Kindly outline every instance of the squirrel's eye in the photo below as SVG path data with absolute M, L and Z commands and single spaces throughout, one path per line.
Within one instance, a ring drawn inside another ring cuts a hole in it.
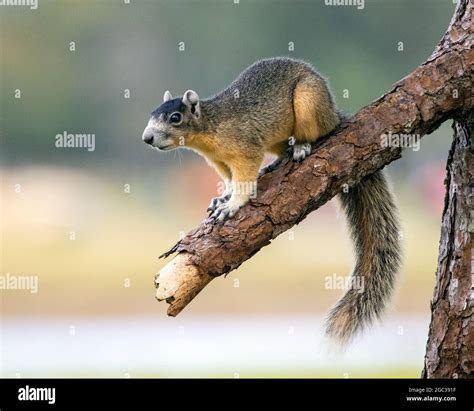
M 176 112 L 171 115 L 169 119 L 170 123 L 175 124 L 176 124 L 180 123 L 182 119 L 182 115 L 180 113 Z

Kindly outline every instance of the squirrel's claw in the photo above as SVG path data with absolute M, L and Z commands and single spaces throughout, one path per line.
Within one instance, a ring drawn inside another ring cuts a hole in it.
M 222 224 L 226 220 L 233 217 L 241 207 L 241 205 L 229 202 L 225 202 L 219 204 L 216 208 L 210 215 L 209 217 L 214 220 L 215 224 Z
M 229 200 L 230 196 L 230 194 L 225 194 L 219 197 L 216 197 L 211 200 L 211 202 L 206 211 L 211 214 L 214 210 L 215 211 L 219 204 L 225 203 L 225 202 Z
M 219 202 L 219 197 L 215 197 L 214 199 L 213 197 L 206 211 L 209 213 L 215 210 L 215 209 Z
M 311 152 L 311 144 L 307 143 L 303 144 L 298 144 L 293 146 L 292 154 L 293 160 L 293 161 L 298 162 L 300 162 L 304 160 Z

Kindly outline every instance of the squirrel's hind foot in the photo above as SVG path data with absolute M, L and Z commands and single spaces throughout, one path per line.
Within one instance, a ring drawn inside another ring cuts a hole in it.
M 311 145 L 310 143 L 307 143 L 303 144 L 297 144 L 290 147 L 291 148 L 293 161 L 298 162 L 302 162 L 311 152 Z

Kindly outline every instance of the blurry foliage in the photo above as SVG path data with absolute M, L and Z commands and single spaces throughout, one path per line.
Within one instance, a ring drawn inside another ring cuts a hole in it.
M 339 108 L 351 113 L 374 100 L 428 57 L 449 23 L 454 5 L 450 0 L 366 0 L 365 8 L 324 6 L 324 1 L 240 0 L 239 5 L 230 0 L 179 0 L 157 1 L 89 0 L 65 1 L 39 0 L 38 11 L 22 7 L 0 7 L 0 97 L 3 188 L 3 268 L 13 273 L 39 273 L 45 290 L 35 303 L 34 312 L 55 312 L 75 289 L 68 288 L 71 276 L 83 280 L 94 279 L 94 288 L 84 281 L 84 297 L 67 305 L 72 312 L 157 310 L 150 278 L 157 268 L 156 256 L 204 217 L 209 198 L 216 194 L 217 175 L 200 158 L 188 152 L 156 153 L 142 143 L 141 134 L 151 111 L 159 104 L 166 89 L 177 95 L 192 87 L 205 98 L 228 84 L 243 68 L 260 58 L 286 54 L 312 62 L 330 82 Z M 325 275 L 349 272 L 351 262 L 347 234 L 331 206 L 327 205 L 295 229 L 295 241 L 289 241 L 286 233 L 232 275 L 248 279 L 250 304 L 241 304 L 242 296 L 230 301 L 227 293 L 206 293 L 193 305 L 193 312 L 237 307 L 255 312 L 280 306 L 283 312 L 325 310 L 339 293 L 326 293 L 321 287 Z M 420 152 L 409 151 L 390 167 L 404 222 L 407 282 L 402 282 L 399 308 L 409 311 L 428 307 L 436 261 L 442 193 L 443 166 L 451 139 L 447 124 L 436 135 L 422 139 Z M 96 134 L 96 151 L 54 148 L 55 135 L 62 132 Z M 4 307 L 16 313 L 32 308 L 15 295 Z M 279 303 L 291 287 L 299 305 Z M 123 278 L 131 278 L 134 286 L 121 298 Z M 271 277 L 272 289 L 264 299 L 261 292 Z M 78 241 L 68 241 L 69 230 L 78 231 Z M 19 195 L 11 188 L 20 183 L 24 189 Z M 215 287 L 228 288 L 230 283 L 220 280 Z M 292 284 L 282 273 L 293 271 Z M 124 89 L 130 89 L 131 99 L 123 98 Z M 14 99 L 15 89 L 21 89 L 21 99 Z M 69 51 L 69 42 L 75 41 L 76 51 Z M 348 89 L 351 98 L 343 99 L 343 90 Z M 185 51 L 177 49 L 180 41 L 185 42 Z M 294 42 L 294 52 L 288 52 L 289 42 Z M 126 184 L 131 186 L 130 194 L 123 192 Z M 399 42 L 403 42 L 404 51 L 398 51 Z M 67 290 L 58 297 L 57 288 Z
M 324 6 L 324 0 L 240 0 L 239 5 L 230 0 L 133 0 L 128 5 L 122 0 L 39 0 L 39 9 L 30 11 L 27 7 L 4 7 L 0 8 L 2 160 L 6 165 L 39 163 L 107 168 L 120 166 L 121 173 L 140 172 L 147 167 L 171 167 L 176 161 L 175 155 L 158 156 L 141 143 L 141 133 L 152 109 L 159 105 L 166 89 L 177 95 L 192 87 L 203 97 L 211 95 L 226 85 L 246 66 L 263 57 L 287 55 L 311 61 L 330 82 L 338 107 L 351 114 L 381 95 L 396 81 L 418 66 L 429 54 L 446 29 L 454 6 L 450 0 L 366 0 L 364 9 Z M 54 149 L 54 136 L 63 132 L 96 134 L 97 151 Z M 447 144 L 427 144 L 423 149 L 429 157 L 445 157 Z M 14 99 L 14 89 L 21 89 L 22 99 Z M 124 89 L 130 89 L 131 99 L 123 98 Z M 76 52 L 69 51 L 70 41 L 76 42 Z M 178 42 L 185 42 L 185 51 L 178 51 Z M 343 99 L 343 89 L 348 89 L 350 98 Z M 294 51 L 288 51 L 289 42 L 294 42 Z M 403 51 L 398 51 L 399 42 L 403 42 Z
M 244 67 L 263 57 L 288 55 L 310 61 L 329 80 L 339 108 L 351 114 L 380 96 L 428 57 L 448 25 L 454 7 L 453 0 L 365 0 L 365 8 L 324 6 L 324 0 L 240 0 L 239 5 L 230 0 L 131 0 L 130 5 L 121 0 L 39 0 L 39 9 L 0 6 L 0 154 L 2 162 L 1 211 L 1 271 L 19 275 L 33 274 L 40 276 L 40 293 L 33 295 L 19 291 L 2 295 L 0 302 L 2 316 L 28 315 L 38 318 L 55 315 L 164 315 L 167 306 L 154 301 L 153 275 L 162 263 L 156 257 L 204 217 L 209 198 L 215 194 L 217 177 L 204 161 L 189 152 L 156 153 L 143 144 L 140 137 L 151 111 L 159 104 L 166 88 L 176 96 L 191 88 L 206 98 L 228 84 Z M 325 276 L 351 272 L 350 243 L 339 212 L 330 203 L 284 234 L 227 278 L 216 280 L 212 287 L 204 291 L 183 316 L 211 314 L 276 316 L 307 312 L 322 316 L 339 297 L 341 290 L 324 290 Z M 422 139 L 420 152 L 410 151 L 389 167 L 400 203 L 406 259 L 390 315 L 427 315 L 433 288 L 443 191 L 442 182 L 451 134 L 447 123 L 433 136 Z M 55 135 L 63 132 L 96 134 L 96 151 L 55 149 Z M 405 369 L 372 368 L 355 372 L 351 376 L 417 376 L 419 363 Z M 341 376 L 333 370 L 296 370 L 292 373 L 266 371 L 256 364 L 255 376 Z M 399 345 L 417 346 L 415 340 L 397 339 Z M 21 89 L 21 99 L 14 99 L 15 89 Z M 124 99 L 124 89 L 130 89 L 131 99 Z M 69 51 L 69 42 L 75 41 L 76 51 Z M 78 235 L 73 242 L 69 237 L 71 230 Z M 179 51 L 178 43 L 185 42 L 185 51 Z M 349 90 L 349 99 L 342 98 L 344 89 Z M 289 42 L 294 43 L 294 52 L 288 51 Z M 20 194 L 13 188 L 20 183 Z

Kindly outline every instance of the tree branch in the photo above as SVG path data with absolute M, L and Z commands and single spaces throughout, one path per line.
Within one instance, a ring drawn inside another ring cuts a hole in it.
M 473 107 L 472 90 L 472 67 L 474 63 L 474 53 L 472 49 L 472 4 L 467 0 L 460 0 L 448 30 L 429 59 L 409 75 L 397 83 L 383 96 L 357 113 L 338 128 L 332 135 L 316 142 L 311 155 L 300 164 L 290 163 L 258 180 L 258 195 L 222 226 L 214 225 L 210 219 L 206 219 L 161 257 L 166 257 L 173 253 L 179 254 L 162 269 L 155 279 L 157 290 L 156 298 L 170 303 L 168 314 L 175 317 L 213 278 L 235 269 L 282 233 L 301 221 L 311 212 L 317 209 L 341 191 L 343 187 L 351 186 L 395 160 L 401 157 L 402 148 L 387 147 L 380 142 L 384 134 L 409 134 L 421 137 L 435 130 L 444 121 L 471 111 Z

